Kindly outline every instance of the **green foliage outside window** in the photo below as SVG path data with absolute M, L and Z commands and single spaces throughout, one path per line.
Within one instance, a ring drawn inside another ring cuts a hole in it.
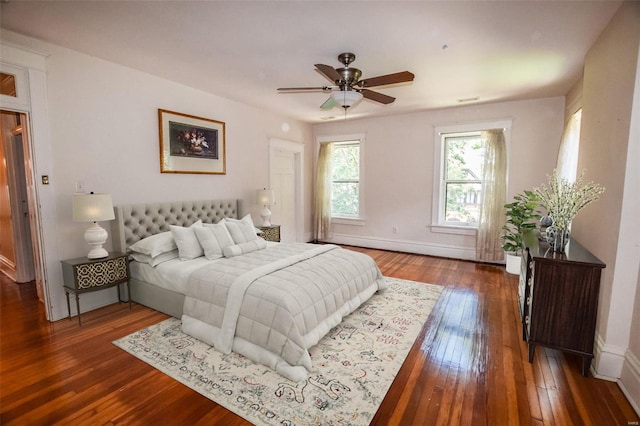
M 482 166 L 484 154 L 484 148 L 479 135 L 474 134 L 445 137 L 445 218 L 445 222 L 456 222 L 474 224 L 479 222 L 479 209 L 481 201 L 481 186 Z
M 360 155 L 360 146 L 356 143 L 349 144 L 336 144 L 333 151 L 332 198 L 332 214 L 342 216 L 357 216 L 359 213 L 359 189 L 360 169 L 359 165 Z

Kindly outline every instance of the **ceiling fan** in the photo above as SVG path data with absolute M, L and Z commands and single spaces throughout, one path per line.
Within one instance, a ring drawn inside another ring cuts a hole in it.
M 315 64 L 316 69 L 335 85 L 330 86 L 314 87 L 300 87 L 278 88 L 279 92 L 284 93 L 318 91 L 331 92 L 330 97 L 321 105 L 321 109 L 329 109 L 338 106 L 347 109 L 364 98 L 384 104 L 389 104 L 395 101 L 395 98 L 369 89 L 369 88 L 413 81 L 415 75 L 409 71 L 405 71 L 359 80 L 362 74 L 361 70 L 349 66 L 356 58 L 355 54 L 347 52 L 339 54 L 338 59 L 345 67 L 335 68 L 331 66 L 322 64 Z

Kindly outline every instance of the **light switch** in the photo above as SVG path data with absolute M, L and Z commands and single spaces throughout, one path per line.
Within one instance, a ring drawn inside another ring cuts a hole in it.
M 43 185 L 48 185 L 49 183 L 49 176 L 47 175 L 43 175 L 42 174 L 41 179 Z

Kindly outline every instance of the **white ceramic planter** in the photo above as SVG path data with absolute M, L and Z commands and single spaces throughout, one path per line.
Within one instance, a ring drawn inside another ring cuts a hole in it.
M 512 253 L 505 253 L 506 259 L 506 272 L 513 274 L 519 275 L 521 267 L 521 257 Z

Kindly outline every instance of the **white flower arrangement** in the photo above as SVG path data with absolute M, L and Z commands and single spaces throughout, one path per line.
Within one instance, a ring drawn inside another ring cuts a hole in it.
M 564 231 L 569 229 L 569 226 L 579 211 L 591 203 L 597 200 L 605 190 L 603 186 L 590 182 L 583 182 L 585 171 L 584 169 L 574 183 L 559 177 L 556 170 L 554 170 L 548 181 L 547 185 L 544 184 L 539 187 L 534 188 L 534 192 L 540 197 L 540 203 L 548 212 L 553 221 L 553 226 L 558 230 Z

